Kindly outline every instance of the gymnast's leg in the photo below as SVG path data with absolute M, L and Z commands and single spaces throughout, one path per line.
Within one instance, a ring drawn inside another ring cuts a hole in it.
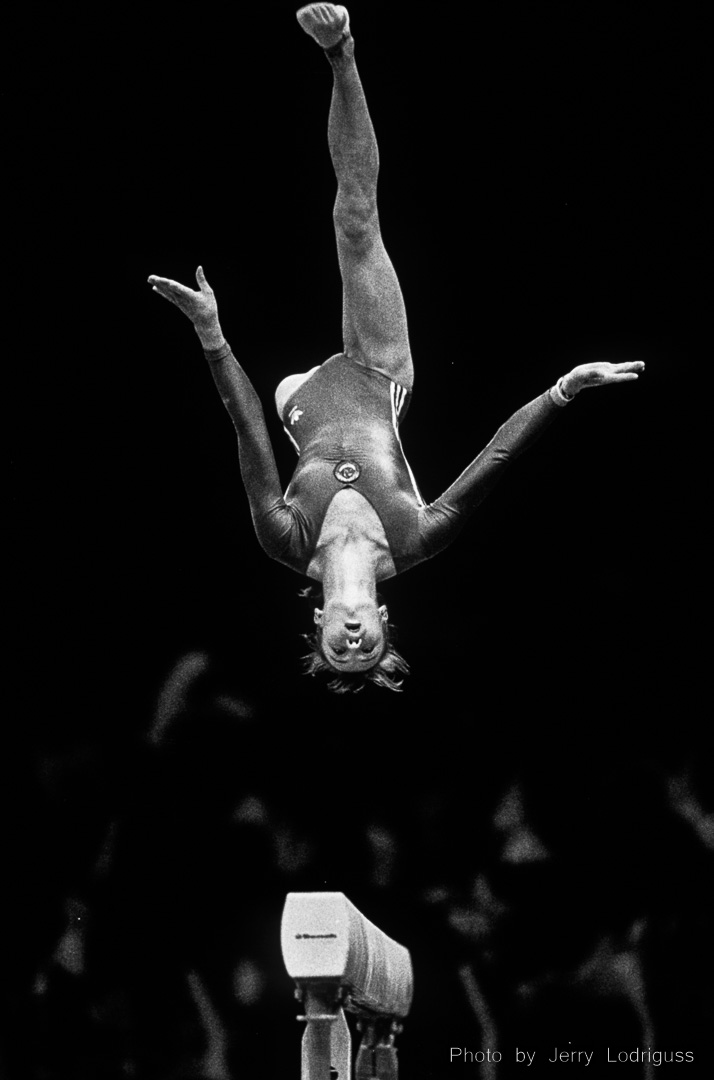
M 319 364 L 305 373 L 297 373 L 286 377 L 279 384 L 275 392 L 275 403 L 278 414 L 283 420 L 283 413 L 288 400 L 307 379 L 319 369 Z
M 357 362 L 380 371 L 409 391 L 413 387 L 413 372 L 404 302 L 398 280 L 381 238 L 376 199 L 379 162 L 377 145 L 363 90 L 354 59 L 354 48 L 346 9 L 328 4 L 313 4 L 297 13 L 302 27 L 324 47 L 333 71 L 333 89 L 328 128 L 329 148 L 338 184 L 334 215 L 338 254 L 343 284 L 343 333 L 345 354 Z

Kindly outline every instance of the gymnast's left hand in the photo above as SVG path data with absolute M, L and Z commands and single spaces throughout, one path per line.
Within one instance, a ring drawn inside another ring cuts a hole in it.
M 616 384 L 633 381 L 644 371 L 645 365 L 643 361 L 635 361 L 619 363 L 612 363 L 605 361 L 597 361 L 577 366 L 562 379 L 562 389 L 568 395 L 573 396 L 585 388 Z
M 218 324 L 218 313 L 217 304 L 213 290 L 208 283 L 201 266 L 196 269 L 196 280 L 200 289 L 193 290 L 171 279 L 152 275 L 147 279 L 154 291 L 177 306 L 192 322 L 197 331 Z

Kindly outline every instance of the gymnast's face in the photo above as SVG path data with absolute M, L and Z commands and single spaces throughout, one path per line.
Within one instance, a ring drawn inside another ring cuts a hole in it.
M 382 658 L 386 644 L 386 624 L 388 617 L 386 606 L 370 601 L 349 605 L 337 600 L 326 602 L 324 610 L 315 609 L 314 620 L 322 632 L 320 645 L 323 656 L 336 671 L 352 673 L 368 670 Z

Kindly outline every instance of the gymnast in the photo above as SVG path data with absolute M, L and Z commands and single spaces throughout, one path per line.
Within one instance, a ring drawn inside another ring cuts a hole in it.
M 413 386 L 413 370 L 404 304 L 398 280 L 381 238 L 376 199 L 379 158 L 374 132 L 356 65 L 348 12 L 341 6 L 317 2 L 297 11 L 298 24 L 323 48 L 334 74 L 327 140 L 338 184 L 334 220 L 343 291 L 343 351 L 307 372 L 288 376 L 278 385 L 274 400 L 284 428 L 299 456 L 292 480 L 283 494 L 260 400 L 222 334 L 215 296 L 200 266 L 196 272 L 198 291 L 154 274 L 148 279 L 154 291 L 176 305 L 193 322 L 219 392 L 237 432 L 240 467 L 258 540 L 269 556 L 321 584 L 323 599 L 314 612 L 315 632 L 306 636 L 311 647 L 304 668 L 308 674 L 328 673 L 330 689 L 340 692 L 358 689 L 368 681 L 396 691 L 409 667 L 390 641 L 388 614 L 377 593 L 377 585 L 445 549 L 513 459 L 526 449 L 583 388 L 633 381 L 644 368 L 643 362 L 593 362 L 575 367 L 550 389 L 515 413 L 440 498 L 426 506 L 402 450 L 398 427 L 407 413 Z

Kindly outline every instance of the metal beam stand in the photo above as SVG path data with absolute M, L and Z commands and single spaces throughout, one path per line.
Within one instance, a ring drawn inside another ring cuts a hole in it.
M 323 996 L 311 988 L 305 991 L 305 1014 L 297 1018 L 306 1022 L 307 1026 L 302 1041 L 302 1061 L 301 1080 L 351 1080 L 351 1037 L 343 1009 L 333 994 Z

